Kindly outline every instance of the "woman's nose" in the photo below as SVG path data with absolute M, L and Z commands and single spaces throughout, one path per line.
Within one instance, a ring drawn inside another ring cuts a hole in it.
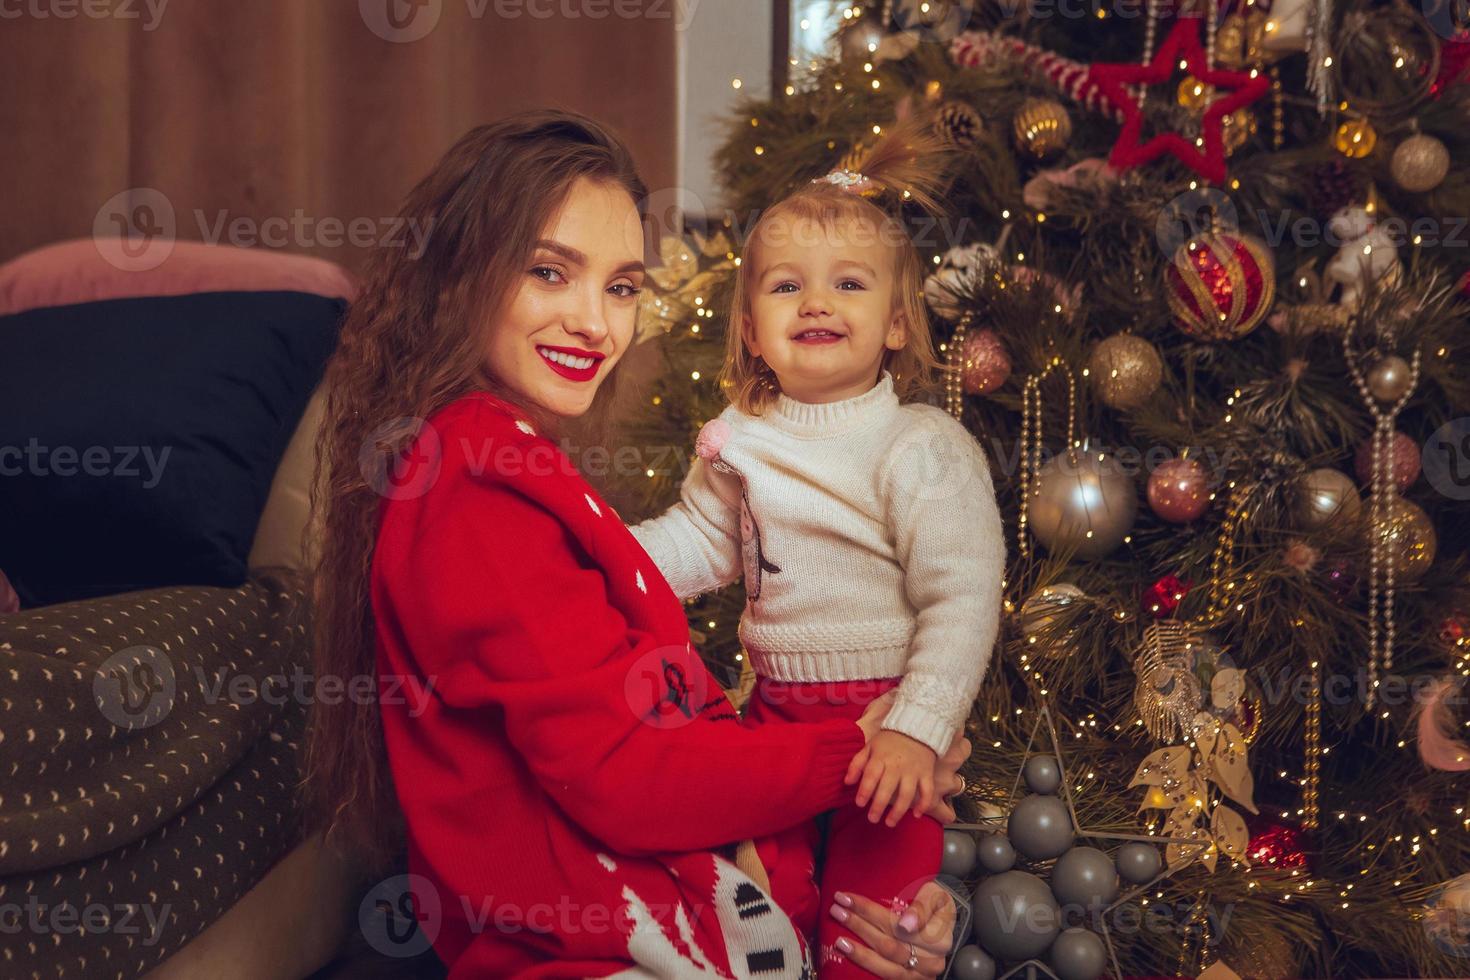
M 591 349 L 600 346 L 610 333 L 603 307 L 603 295 L 599 292 L 590 297 L 582 298 L 574 309 L 568 312 L 564 320 L 564 326 L 568 333 L 581 337 Z

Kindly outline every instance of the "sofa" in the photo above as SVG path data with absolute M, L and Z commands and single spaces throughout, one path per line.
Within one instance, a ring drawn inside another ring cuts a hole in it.
M 305 256 L 180 242 L 152 269 L 115 262 L 107 244 L 86 239 L 53 245 L 0 265 L 0 363 L 9 368 L 8 395 L 0 395 L 0 448 L 40 428 L 67 446 L 110 445 L 149 403 L 179 412 L 172 471 L 153 485 L 123 480 L 121 467 L 95 481 L 11 465 L 0 476 L 0 976 L 296 979 L 326 968 L 354 932 L 365 883 L 348 859 L 301 831 L 300 758 L 307 704 L 281 684 L 310 670 L 310 606 L 303 572 L 313 546 L 306 511 L 324 400 L 319 376 L 356 283 L 343 268 Z M 160 390 L 113 404 L 101 386 L 71 390 L 73 368 L 118 381 L 151 378 Z M 149 351 L 153 327 L 188 340 Z M 272 334 L 257 337 L 248 318 L 264 309 Z M 196 338 L 203 356 L 197 377 L 188 359 Z

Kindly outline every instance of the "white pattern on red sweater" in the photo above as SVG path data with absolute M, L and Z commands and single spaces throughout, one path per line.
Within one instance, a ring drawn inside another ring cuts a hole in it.
M 519 427 L 504 405 L 477 392 L 430 416 L 439 443 L 421 436 L 405 453 L 406 466 L 428 467 L 424 493 L 389 494 L 382 507 L 371 575 L 385 744 L 409 836 L 409 871 L 431 881 L 443 912 L 432 942 L 454 977 L 603 977 L 634 969 L 635 976 L 798 977 L 808 968 L 806 948 L 768 897 L 713 849 L 742 838 L 770 833 L 852 800 L 842 776 L 864 738 L 851 721 L 804 726 L 796 738 L 743 728 L 692 648 L 681 605 L 635 540 L 553 444 Z M 427 705 L 390 694 L 405 676 L 434 691 Z M 765 915 L 747 915 L 764 900 Z
M 984 675 L 998 632 L 1005 544 L 990 472 L 981 447 L 961 424 L 934 406 L 899 403 L 887 373 L 869 393 L 835 403 L 807 404 L 782 396 L 759 418 L 729 408 L 701 434 L 702 453 L 683 484 L 680 501 L 664 514 L 631 529 L 681 598 L 722 587 L 743 573 L 749 597 L 739 632 L 757 674 L 781 681 L 822 682 L 903 676 L 898 699 L 882 727 L 912 736 L 942 755 L 963 724 Z

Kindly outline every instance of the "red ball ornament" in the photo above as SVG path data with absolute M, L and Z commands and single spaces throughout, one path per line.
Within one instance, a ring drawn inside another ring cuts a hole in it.
M 1222 232 L 1202 234 L 1181 245 L 1165 272 L 1168 302 L 1177 324 L 1183 332 L 1199 340 L 1212 341 L 1237 339 L 1251 332 L 1268 313 L 1275 296 L 1275 272 L 1272 254 L 1266 245 L 1248 236 Z
M 1412 437 L 1402 432 L 1395 432 L 1389 450 L 1390 474 L 1400 494 L 1416 481 L 1421 471 L 1421 449 Z M 1360 444 L 1355 457 L 1355 469 L 1359 481 L 1366 486 L 1371 485 L 1373 464 L 1372 453 L 1372 439 Z
M 1246 855 L 1252 865 L 1280 869 L 1302 869 L 1310 871 L 1305 835 L 1300 828 L 1281 823 L 1263 822 L 1252 832 L 1247 846 Z
M 1210 503 L 1209 477 L 1205 467 L 1196 459 L 1180 457 L 1168 460 L 1156 467 L 1150 475 L 1147 484 L 1147 497 L 1151 508 L 1161 519 L 1176 523 L 1184 523 L 1201 517 Z
M 1442 621 L 1439 631 L 1439 638 L 1445 644 L 1455 646 L 1461 645 L 1467 633 L 1467 622 L 1464 616 L 1457 612 L 1450 615 Z
M 1144 594 L 1142 604 L 1144 611 L 1155 618 L 1164 619 L 1174 615 L 1191 585 L 1173 574 L 1168 574 L 1156 581 Z
M 983 394 L 997 389 L 1005 383 L 1012 369 L 1011 360 L 1001 340 L 993 330 L 983 329 L 966 334 L 961 351 L 961 378 L 964 391 L 969 394 Z

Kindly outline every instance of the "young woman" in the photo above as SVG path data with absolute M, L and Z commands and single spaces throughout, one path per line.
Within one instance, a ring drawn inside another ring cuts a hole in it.
M 537 112 L 468 132 L 411 194 L 404 214 L 432 228 L 422 257 L 380 251 L 329 368 L 329 414 L 319 447 L 325 479 L 313 495 L 323 517 L 324 546 L 316 571 L 318 677 L 377 676 L 380 704 L 317 705 L 308 752 L 308 789 L 319 824 L 352 844 L 376 867 L 387 867 L 403 826 L 418 913 L 435 921 L 434 948 L 455 977 L 810 977 L 807 940 L 730 859 L 730 842 L 776 831 L 852 799 L 849 764 L 879 730 L 890 701 L 878 701 L 857 720 L 830 720 L 773 733 L 743 727 L 691 647 L 681 604 L 610 506 L 578 475 L 554 442 L 559 422 L 593 411 L 632 340 L 643 267 L 642 186 L 624 146 L 590 119 Z M 943 971 L 954 907 L 932 883 L 906 911 L 843 894 L 834 909 L 862 941 L 850 958 L 881 977 L 934 977 Z M 934 766 L 934 783 L 945 796 L 962 785 L 955 771 L 970 747 L 960 738 Z M 928 812 L 945 821 L 954 813 L 941 798 Z

